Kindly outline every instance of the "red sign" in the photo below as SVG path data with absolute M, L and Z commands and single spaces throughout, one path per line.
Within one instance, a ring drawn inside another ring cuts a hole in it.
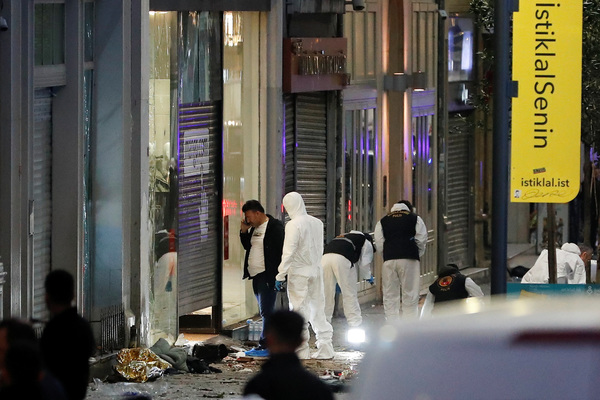
M 283 91 L 289 93 L 307 92 L 333 90 L 342 90 L 349 82 L 349 76 L 346 72 L 347 42 L 346 38 L 285 38 L 283 45 Z
M 224 249 L 223 247 L 224 260 L 228 260 L 229 258 L 229 216 L 227 215 L 225 216 L 224 217 L 224 224 L 223 222 L 224 230 L 224 239 L 223 243 Z

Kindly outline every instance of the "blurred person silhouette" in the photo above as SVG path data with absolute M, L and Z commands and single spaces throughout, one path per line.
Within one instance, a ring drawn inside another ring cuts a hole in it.
M 74 280 L 71 274 L 64 270 L 53 270 L 45 278 L 46 304 L 51 316 L 50 320 L 45 326 L 40 343 L 45 366 L 62 384 L 69 400 L 80 400 L 85 398 L 89 379 L 89 360 L 95 349 L 94 337 L 89 323 L 77 313 L 77 309 L 71 305 L 74 298 Z
M 470 297 L 483 297 L 484 295 L 480 287 L 469 277 L 462 274 L 456 264 L 449 264 L 440 268 L 438 272 L 438 278 L 430 285 L 421 313 L 421 317 L 430 316 L 434 310 L 434 305 L 448 301 L 463 299 Z
M 400 200 L 392 206 L 391 211 L 376 224 L 374 235 L 376 247 L 381 250 L 383 255 L 382 280 L 383 302 L 386 320 L 391 321 L 398 319 L 401 304 L 403 318 L 418 318 L 418 308 L 420 284 L 420 260 L 425 252 L 427 240 L 427 229 L 421 217 L 414 213 L 412 205 L 408 200 Z
M 258 303 L 263 324 L 258 347 L 246 352 L 246 356 L 265 357 L 269 355 L 265 345 L 264 326 L 275 307 L 277 295 L 275 288 L 276 277 L 281 260 L 284 237 L 284 227 L 282 222 L 270 215 L 266 214 L 262 205 L 256 200 L 249 200 L 241 207 L 245 218 L 241 221 L 240 232 L 240 238 L 242 245 L 246 251 L 244 263 L 244 270 L 243 279 L 247 278 L 251 280 L 254 293 Z
M 272 313 L 265 327 L 266 345 L 270 353 L 270 358 L 261 366 L 261 371 L 248 382 L 244 389 L 244 396 L 257 395 L 266 400 L 333 400 L 333 394 L 329 387 L 316 376 L 310 372 L 303 366 L 295 352 L 298 347 L 304 342 L 303 334 L 305 323 L 304 318 L 297 312 L 285 310 L 279 310 Z
M 39 344 L 33 328 L 29 323 L 15 319 L 7 319 L 0 322 L 0 399 L 18 398 L 33 399 L 45 399 L 66 400 L 66 395 L 62 386 L 54 376 L 43 368 Z
M 336 283 L 340 286 L 343 302 L 343 310 L 349 327 L 357 327 L 361 325 L 362 321 L 361 311 L 357 293 L 357 285 L 359 274 L 361 278 L 373 284 L 370 266 L 373 259 L 373 248 L 371 235 L 355 230 L 336 237 L 325 246 L 321 261 L 323 269 L 323 275 L 325 298 L 325 313 L 327 320 L 331 323 L 335 302 Z
M 8 348 L 4 357 L 4 362 L 1 370 L 3 381 L 7 384 L 0 389 L 0 399 L 43 399 L 41 383 L 42 373 L 42 365 L 40 351 L 35 342 L 23 340 L 17 340 Z
M 311 358 L 324 359 L 332 359 L 335 354 L 332 343 L 333 329 L 325 317 L 323 279 L 321 260 L 323 253 L 323 223 L 317 218 L 307 214 L 304 201 L 300 194 L 296 192 L 290 192 L 284 196 L 282 203 L 291 220 L 285 226 L 285 235 L 282 258 L 276 278 L 276 290 L 280 291 L 286 279 L 290 310 L 300 313 L 305 320 L 309 322 L 316 336 L 317 351 Z M 307 323 L 303 332 L 304 342 L 297 350 L 298 358 L 307 359 L 311 357 L 309 350 L 309 331 Z

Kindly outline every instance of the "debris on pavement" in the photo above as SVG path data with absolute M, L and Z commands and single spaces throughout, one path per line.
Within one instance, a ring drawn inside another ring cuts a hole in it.
M 188 354 L 186 349 L 182 347 L 171 346 L 167 340 L 161 337 L 150 349 L 151 351 L 163 360 L 171 364 L 172 367 L 178 370 L 188 372 L 187 363 L 187 358 Z
M 211 366 L 205 361 L 192 356 L 187 356 L 187 363 L 188 371 L 192 373 L 208 374 L 209 373 L 220 373 L 223 371 L 219 369 Z
M 222 343 L 217 344 L 207 343 L 198 343 L 193 346 L 192 355 L 197 358 L 203 360 L 208 363 L 212 363 L 217 362 L 228 356 L 229 351 L 226 345 Z
M 344 381 L 344 380 L 353 378 L 356 374 L 356 371 L 350 370 L 326 370 L 324 375 L 320 375 L 321 379 L 336 379 L 340 381 Z
M 119 375 L 128 381 L 130 381 L 142 383 L 160 377 L 166 369 L 171 367 L 171 365 L 159 357 L 149 349 L 145 348 L 133 348 L 129 349 L 122 349 L 117 354 L 117 364 L 115 368 Z
M 90 386 L 86 400 L 105 400 L 137 395 L 157 399 L 221 398 L 228 399 L 241 399 L 244 386 L 253 374 L 257 373 L 268 358 L 255 358 L 246 356 L 245 352 L 252 347 L 242 341 L 219 337 L 204 342 L 177 340 L 182 346 L 166 346 L 162 343 L 167 353 L 176 347 L 176 352 L 186 352 L 186 361 L 198 360 L 198 371 L 187 362 L 188 371 L 182 373 L 171 369 L 167 370 L 156 380 L 149 379 L 144 383 L 123 382 L 123 378 L 117 374 L 113 363 L 111 367 L 113 383 L 104 383 L 97 378 Z M 346 399 L 346 395 L 350 390 L 358 373 L 357 368 L 365 352 L 354 351 L 342 345 L 337 347 L 334 359 L 328 360 L 302 360 L 302 364 L 311 372 L 320 377 L 336 395 L 337 400 Z M 208 357 L 226 355 L 212 365 L 193 356 L 203 351 L 208 351 Z M 107 379 L 104 371 L 109 369 L 103 369 L 95 375 L 105 381 Z M 225 354 L 221 343 L 228 350 Z M 219 375 L 210 372 L 222 371 Z M 212 367 L 216 371 L 209 371 Z
M 108 398 L 117 398 L 125 396 L 148 396 L 152 398 L 156 396 L 162 396 L 166 394 L 169 386 L 165 380 L 161 379 L 157 379 L 156 381 L 143 383 L 131 382 L 103 383 L 95 377 L 94 380 L 90 385 L 90 390 L 93 392 L 97 392 L 100 396 Z

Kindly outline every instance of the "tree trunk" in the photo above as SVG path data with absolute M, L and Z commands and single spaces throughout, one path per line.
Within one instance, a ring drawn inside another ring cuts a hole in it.
M 584 174 L 584 181 L 582 189 L 583 193 L 583 243 L 589 245 L 594 249 L 594 243 L 590 243 L 591 229 L 591 205 L 592 201 L 591 190 L 591 185 L 592 179 L 591 175 L 592 169 L 589 155 L 590 149 L 590 145 L 584 144 L 584 164 L 583 168 Z

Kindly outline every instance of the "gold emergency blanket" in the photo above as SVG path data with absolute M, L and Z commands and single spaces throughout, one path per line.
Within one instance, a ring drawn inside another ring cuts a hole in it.
M 117 364 L 115 368 L 120 375 L 129 381 L 138 382 L 142 383 L 161 376 L 165 369 L 172 367 L 169 363 L 163 360 L 150 350 L 146 348 L 129 348 L 120 350 L 117 355 Z

